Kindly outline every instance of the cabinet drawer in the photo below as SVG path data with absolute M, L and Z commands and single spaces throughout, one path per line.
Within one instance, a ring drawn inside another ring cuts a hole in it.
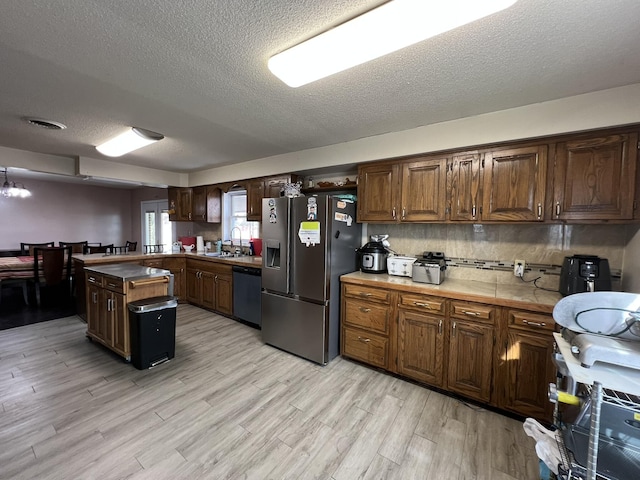
M 358 298 L 389 304 L 391 292 L 387 290 L 364 287 L 359 285 L 345 284 L 345 295 L 351 297 Z
M 102 275 L 87 272 L 86 275 L 86 280 L 87 284 L 90 284 L 102 287 L 103 283 L 103 279 Z
M 353 300 L 347 299 L 345 303 L 344 322 L 355 326 L 378 332 L 384 334 L 388 334 L 389 330 L 389 309 L 388 307 L 357 300 Z
M 492 306 L 469 302 L 455 301 L 451 301 L 451 317 L 468 320 L 473 319 L 480 322 L 494 324 L 495 320 L 495 314 L 496 308 Z
M 367 363 L 378 367 L 387 368 L 388 364 L 388 339 L 380 336 L 345 327 L 343 330 L 342 347 L 344 355 Z
M 399 303 L 401 307 L 406 307 L 436 314 L 445 314 L 445 306 L 446 304 L 445 299 L 437 297 L 430 297 L 412 294 L 403 294 L 400 295 L 400 301 Z
M 508 326 L 534 332 L 537 331 L 544 331 L 553 332 L 555 328 L 555 322 L 551 316 L 516 310 L 506 310 Z
M 104 288 L 117 293 L 124 293 L 124 285 L 122 281 L 107 277 L 105 277 L 103 281 L 103 286 Z
M 151 267 L 156 268 L 163 268 L 163 259 L 159 258 L 161 259 L 151 259 L 143 260 L 142 263 L 143 266 Z

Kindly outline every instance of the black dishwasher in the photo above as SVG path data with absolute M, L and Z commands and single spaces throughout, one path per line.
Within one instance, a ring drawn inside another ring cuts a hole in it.
M 261 269 L 241 266 L 233 266 L 233 296 L 234 316 L 239 319 L 259 327 L 261 326 Z

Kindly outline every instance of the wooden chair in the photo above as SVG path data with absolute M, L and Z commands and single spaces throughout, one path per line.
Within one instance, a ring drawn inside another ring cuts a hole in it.
M 84 253 L 85 249 L 88 245 L 88 241 L 74 242 L 64 242 L 60 241 L 58 245 L 62 247 L 67 246 L 71 246 L 72 248 L 72 253 L 80 253 L 80 254 Z
M 108 245 L 104 245 L 96 246 L 88 245 L 85 249 L 84 253 L 86 254 L 103 253 L 110 254 L 114 253 L 114 247 L 113 243 Z
M 145 253 L 162 253 L 164 248 L 164 244 L 158 244 L 156 245 L 144 245 L 145 251 Z
M 21 243 L 21 255 L 25 256 L 30 255 L 28 256 L 33 256 L 34 254 L 34 248 L 39 247 L 54 247 L 54 242 L 48 242 L 44 243 Z
M 42 286 L 62 288 L 62 291 L 67 298 L 70 291 L 70 279 L 72 246 L 64 247 L 34 247 L 34 260 L 33 281 L 35 289 L 37 305 L 40 306 L 41 302 L 40 290 Z

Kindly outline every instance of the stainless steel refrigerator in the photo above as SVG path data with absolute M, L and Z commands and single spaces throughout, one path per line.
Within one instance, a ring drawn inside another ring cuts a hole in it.
M 340 291 L 339 276 L 357 270 L 356 249 L 360 246 L 361 226 L 355 220 L 356 204 L 331 195 L 314 197 L 277 198 L 263 199 L 263 213 L 262 232 L 263 242 L 262 299 L 262 337 L 265 342 L 286 351 L 324 365 L 339 354 Z

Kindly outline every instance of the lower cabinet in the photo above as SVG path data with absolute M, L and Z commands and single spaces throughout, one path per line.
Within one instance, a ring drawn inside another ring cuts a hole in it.
M 548 384 L 555 380 L 555 370 L 552 360 L 554 323 L 550 315 L 487 304 L 380 288 L 342 283 L 342 355 L 423 383 L 519 414 L 547 421 L 551 420 L 552 406 L 547 397 Z
M 173 296 L 177 298 L 179 302 L 185 300 L 185 265 L 186 263 L 184 258 L 164 258 L 162 268 L 169 270 L 174 275 L 174 285 Z
M 186 264 L 186 298 L 188 302 L 206 308 L 231 316 L 233 315 L 233 296 L 232 269 L 231 265 L 214 264 L 209 262 L 187 259 Z

